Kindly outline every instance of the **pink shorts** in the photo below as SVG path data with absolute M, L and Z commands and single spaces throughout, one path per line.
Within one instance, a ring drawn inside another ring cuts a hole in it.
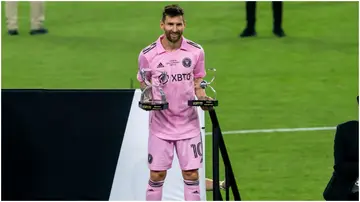
M 202 141 L 200 133 L 199 135 L 189 139 L 177 140 L 165 140 L 160 138 L 155 135 L 149 135 L 148 148 L 148 165 L 150 170 L 157 171 L 161 171 L 171 169 L 172 165 L 174 153 L 175 148 L 178 157 L 180 166 L 182 170 L 191 170 L 198 169 L 202 167 L 203 157 L 203 146 Z

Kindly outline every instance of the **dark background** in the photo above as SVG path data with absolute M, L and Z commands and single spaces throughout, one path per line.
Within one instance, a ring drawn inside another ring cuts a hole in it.
M 126 125 L 133 97 L 134 90 L 26 90 L 2 89 L 2 200 L 108 200 Z

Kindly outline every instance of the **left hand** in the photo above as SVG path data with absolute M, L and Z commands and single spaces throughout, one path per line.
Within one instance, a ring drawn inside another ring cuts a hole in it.
M 205 111 L 213 110 L 213 107 L 211 106 L 201 106 L 201 109 Z M 200 99 L 205 100 L 214 100 L 210 97 L 207 96 L 203 97 Z

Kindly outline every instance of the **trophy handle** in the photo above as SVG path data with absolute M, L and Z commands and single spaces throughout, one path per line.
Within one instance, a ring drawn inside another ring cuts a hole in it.
M 214 94 L 214 98 L 218 97 L 217 96 L 217 93 L 213 87 L 209 85 L 209 86 L 213 92 Z
M 214 68 L 210 68 L 209 70 L 214 72 L 214 75 L 210 82 L 207 83 L 207 85 L 210 85 L 214 80 L 216 75 L 215 72 L 216 74 L 216 69 Z
M 207 83 L 210 84 L 214 81 L 215 77 L 215 76 L 211 79 L 211 81 Z

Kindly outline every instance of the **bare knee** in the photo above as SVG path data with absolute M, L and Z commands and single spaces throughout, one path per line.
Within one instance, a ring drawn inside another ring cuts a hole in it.
M 199 179 L 199 176 L 197 168 L 196 170 L 192 170 L 182 171 L 182 173 L 184 180 L 195 181 Z
M 156 182 L 160 181 L 164 181 L 166 177 L 167 171 L 150 171 L 150 178 L 151 180 Z

